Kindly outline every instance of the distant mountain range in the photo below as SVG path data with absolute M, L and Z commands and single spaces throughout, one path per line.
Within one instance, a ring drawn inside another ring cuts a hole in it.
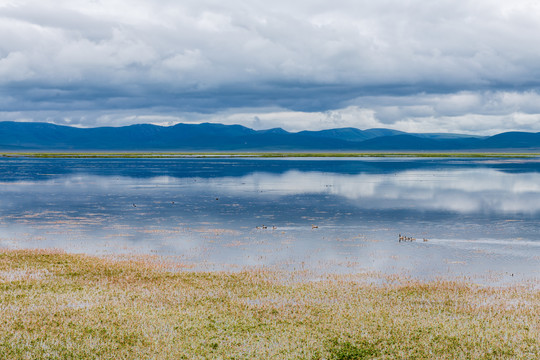
M 315 131 L 288 132 L 280 128 L 265 130 L 255 130 L 242 126 L 205 123 L 201 124 L 179 124 L 167 127 L 145 124 L 117 127 L 79 128 L 43 123 L 19 122 L 0 122 L 0 150 L 7 151 L 23 150 L 53 151 L 514 151 L 540 151 L 540 133 L 516 132 L 508 132 L 488 137 L 454 134 L 424 133 L 409 133 L 388 129 L 375 129 L 361 130 L 354 128 L 343 128 Z

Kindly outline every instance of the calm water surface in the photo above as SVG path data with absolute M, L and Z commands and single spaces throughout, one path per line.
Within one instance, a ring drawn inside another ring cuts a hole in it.
M 173 256 L 197 269 L 235 269 L 247 266 L 275 266 L 288 269 L 306 269 L 325 272 L 369 272 L 398 273 L 420 278 L 471 276 L 485 282 L 508 282 L 516 279 L 536 281 L 540 276 L 540 163 L 539 159 L 519 160 L 482 159 L 147 159 L 0 159 L 0 248 L 60 248 L 70 252 L 97 254 L 135 253 Z M 417 238 L 415 242 L 398 242 L 398 234 Z

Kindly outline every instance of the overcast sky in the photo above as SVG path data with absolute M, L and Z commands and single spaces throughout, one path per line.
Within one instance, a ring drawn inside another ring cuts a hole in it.
M 0 120 L 41 121 L 87 127 L 150 123 L 165 125 L 178 123 L 219 122 L 227 124 L 239 124 L 258 129 L 280 127 L 292 131 L 341 127 L 373 128 L 384 127 L 416 132 L 452 132 L 488 134 L 511 130 L 540 131 L 540 2 L 532 0 L 376 0 L 231 0 L 227 1 L 207 0 L 0 0 Z

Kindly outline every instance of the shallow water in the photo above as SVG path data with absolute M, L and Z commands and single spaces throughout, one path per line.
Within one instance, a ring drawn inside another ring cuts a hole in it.
M 480 282 L 497 283 L 519 280 L 538 280 L 540 273 L 540 164 L 539 159 L 519 160 L 489 159 L 327 159 L 7 159 L 0 159 L 0 246 L 8 248 L 60 248 L 70 252 L 97 254 L 135 253 L 173 256 L 196 269 L 237 269 L 247 266 L 275 266 L 288 269 L 305 269 L 324 272 L 365 272 L 378 271 L 388 274 L 398 273 L 420 278 L 447 277 L 472 277 Z M 415 242 L 398 242 L 398 234 L 416 238 Z

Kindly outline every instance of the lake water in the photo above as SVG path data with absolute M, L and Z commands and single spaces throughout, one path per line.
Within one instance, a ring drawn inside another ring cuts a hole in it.
M 342 273 L 375 272 L 407 275 L 418 278 L 451 277 L 473 277 L 480 282 L 501 283 L 517 280 L 537 281 L 540 277 L 540 159 L 442 159 L 424 158 L 294 159 L 48 159 L 0 158 L 0 248 L 60 248 L 70 252 L 104 255 L 113 254 L 154 254 L 170 256 L 195 269 L 240 269 L 247 266 L 260 266 Z M 416 238 L 415 242 L 398 242 L 398 234 Z

